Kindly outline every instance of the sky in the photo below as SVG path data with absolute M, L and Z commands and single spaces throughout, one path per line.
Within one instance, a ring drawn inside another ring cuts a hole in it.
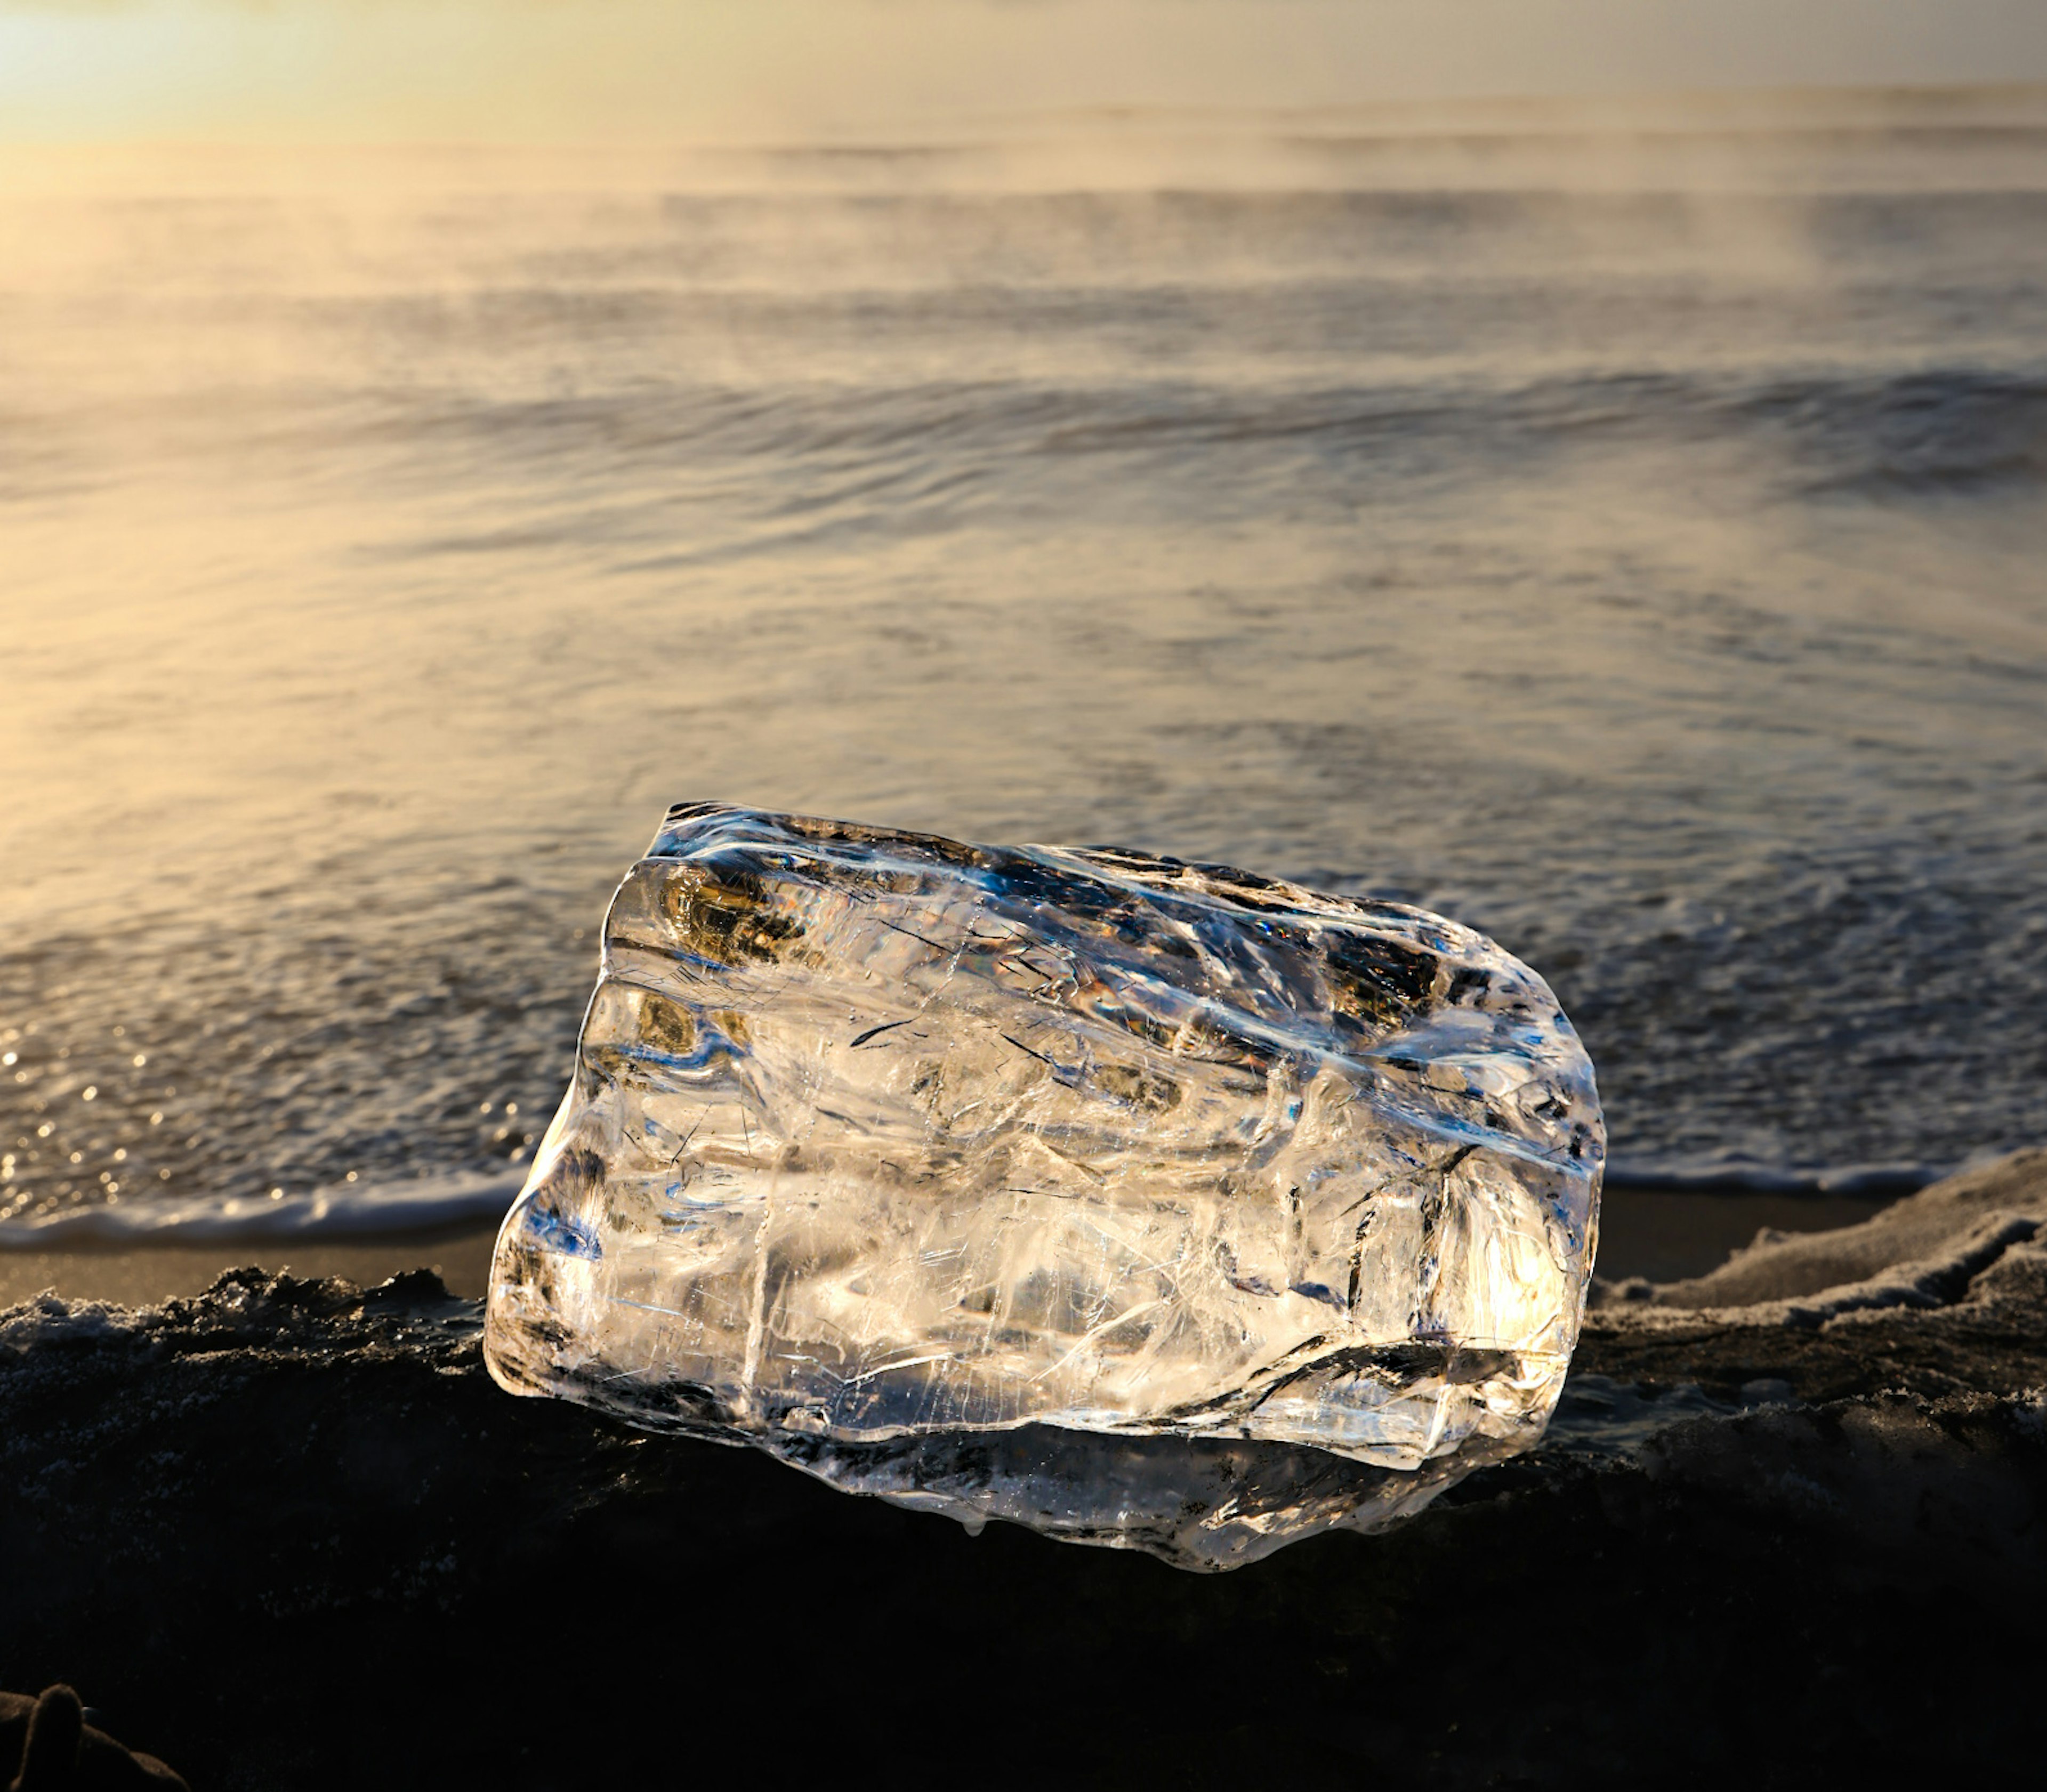
M 1457 96 L 2047 79 L 2047 0 L 0 0 L 0 141 L 688 141 L 792 137 L 1101 105 L 1299 106 Z

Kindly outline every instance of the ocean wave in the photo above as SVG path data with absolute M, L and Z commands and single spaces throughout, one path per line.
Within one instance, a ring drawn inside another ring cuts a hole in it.
M 324 1240 L 424 1233 L 493 1222 L 502 1216 L 522 1186 L 523 1177 L 485 1174 L 439 1177 L 377 1187 L 344 1186 L 276 1198 L 242 1197 L 165 1197 L 82 1206 L 30 1220 L 0 1222 L 0 1253 Z
M 1530 381 L 1465 377 L 1427 381 L 1252 387 L 1217 381 L 934 381 L 888 389 L 668 390 L 587 398 L 462 402 L 369 425 L 417 455 L 455 446 L 517 470 L 544 456 L 553 473 L 644 480 L 650 462 L 701 478 L 763 462 L 782 475 L 760 483 L 759 520 L 776 528 L 857 503 L 863 527 L 917 524 L 1035 497 L 1081 466 L 1121 461 L 1140 474 L 1170 459 L 1171 478 L 1120 482 L 1117 489 L 1171 505 L 1221 486 L 1240 502 L 1261 505 L 1320 468 L 1349 503 L 1362 470 L 1379 482 L 1538 474 L 1548 459 L 1658 448 L 1734 447 L 1751 471 L 1787 498 L 1858 497 L 1879 503 L 2031 493 L 2047 481 L 2047 371 L 1960 366 L 1878 371 L 1791 370 L 1738 374 L 1618 371 Z M 578 513 L 567 526 L 609 532 L 617 519 Z
M 1789 500 L 1852 497 L 1890 505 L 1929 498 L 2030 494 L 2047 482 L 2047 368 L 1960 365 L 1880 370 L 1790 368 L 1741 373 L 1617 370 L 1528 381 L 1463 373 L 1436 379 L 1264 385 L 1217 380 L 938 379 L 896 385 L 785 385 L 768 390 L 648 381 L 638 389 L 567 397 L 386 393 L 319 415 L 305 405 L 265 432 L 278 449 L 350 443 L 393 470 L 474 483 L 488 476 L 544 485 L 555 495 L 603 492 L 603 505 L 561 503 L 517 524 L 394 540 L 383 552 L 397 555 L 530 548 L 559 540 L 634 546 L 679 509 L 718 503 L 724 522 L 780 531 L 842 510 L 868 532 L 1000 516 L 1012 503 L 1030 513 L 1078 474 L 1128 505 L 1265 507 L 1276 492 L 1356 502 L 1363 473 L 1380 498 L 1408 482 L 1531 477 L 1605 454 L 1733 449 L 1737 466 Z M 633 564 L 663 565 L 704 553 L 718 537 L 699 529 Z M 1093 469 L 1118 463 L 1132 476 L 1106 486 Z
M 1666 1165 L 1626 1162 L 1609 1163 L 1604 1179 L 1607 1190 L 1692 1195 L 1772 1195 L 1845 1197 L 1875 1200 L 1897 1199 L 1917 1192 L 1951 1173 L 1953 1167 L 1906 1163 L 1852 1165 L 1828 1168 L 1794 1168 L 1731 1159 Z

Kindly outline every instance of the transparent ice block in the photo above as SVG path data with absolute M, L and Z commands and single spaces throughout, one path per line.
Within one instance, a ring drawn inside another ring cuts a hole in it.
M 614 896 L 572 1082 L 498 1240 L 488 1303 L 486 1360 L 507 1389 L 572 1398 L 646 1426 L 757 1445 L 838 1484 L 980 1521 L 1002 1516 L 1062 1537 L 1144 1548 L 1188 1566 L 1225 1566 L 1336 1523 L 1365 1528 L 1414 1509 L 1466 1469 L 1536 1442 L 1561 1390 L 1591 1268 L 1604 1137 L 1589 1060 L 1542 980 L 1477 932 L 1410 907 L 1329 896 L 1228 868 L 1099 848 L 981 847 L 905 832 L 701 803 L 675 807 Z

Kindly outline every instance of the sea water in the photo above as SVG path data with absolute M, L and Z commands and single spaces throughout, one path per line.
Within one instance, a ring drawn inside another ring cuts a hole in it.
M 669 802 L 707 797 L 996 840 L 1118 843 L 1422 904 L 1483 928 L 1547 976 L 1592 1052 L 1621 1180 L 1879 1190 L 2041 1135 L 2047 1055 L 2047 94 L 2004 90 L 1665 106 L 1014 118 L 855 141 L 634 149 L 7 152 L 0 189 L 0 1232 L 13 1246 L 106 1233 L 319 1236 L 502 1211 L 565 1079 L 607 894 Z

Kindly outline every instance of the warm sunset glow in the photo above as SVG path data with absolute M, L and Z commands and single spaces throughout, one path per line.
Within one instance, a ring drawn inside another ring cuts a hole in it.
M 2020 0 L 1732 0 L 1710 8 L 1673 0 L 0 0 L 0 138 L 658 140 L 791 133 L 1080 104 L 1315 105 L 1391 97 L 1705 87 L 2037 79 L 2047 75 L 2047 11 Z
M 739 1774 L 1274 1787 L 2013 1782 L 2036 1757 L 2047 1463 L 2047 0 L 0 0 L 0 1784 L 401 1791 L 658 1786 Z

